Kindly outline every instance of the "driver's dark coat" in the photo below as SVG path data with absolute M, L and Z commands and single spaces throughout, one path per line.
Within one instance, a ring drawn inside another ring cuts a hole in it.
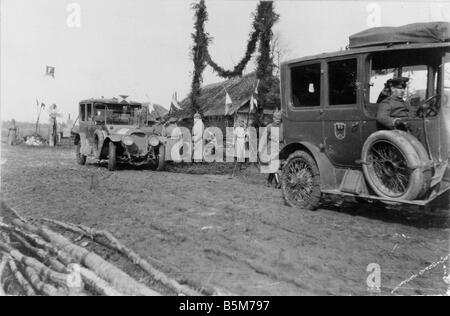
M 401 98 L 394 96 L 390 96 L 382 101 L 378 106 L 377 119 L 378 123 L 384 127 L 390 129 L 394 129 L 394 121 L 398 118 L 411 118 L 411 113 L 408 106 L 405 101 Z

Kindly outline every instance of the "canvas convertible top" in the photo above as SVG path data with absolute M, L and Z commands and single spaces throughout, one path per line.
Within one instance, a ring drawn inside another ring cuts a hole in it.
M 438 43 L 450 41 L 450 23 L 446 22 L 431 22 L 429 23 L 416 23 L 398 27 L 379 27 L 366 30 L 350 36 L 350 41 L 349 48 L 356 48 L 372 46 L 407 43 Z

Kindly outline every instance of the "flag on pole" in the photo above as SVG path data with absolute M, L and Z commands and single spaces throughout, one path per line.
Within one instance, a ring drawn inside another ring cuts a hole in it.
M 225 95 L 225 115 L 228 115 L 229 111 L 230 112 L 232 104 L 232 100 L 225 87 L 224 85 Z
M 251 114 L 257 107 L 258 109 L 258 104 L 256 99 L 252 93 L 250 100 L 250 108 L 249 110 Z
M 178 93 L 174 92 L 172 97 L 171 106 L 172 109 L 172 105 L 176 110 L 180 110 L 181 108 L 181 107 L 177 99 L 177 94 Z
M 230 96 L 227 91 L 225 91 L 226 93 L 226 100 L 225 104 L 227 105 L 231 105 L 232 103 L 231 97 Z
M 46 74 L 44 75 L 48 76 L 52 76 L 51 77 L 55 78 L 55 67 L 50 66 L 46 66 Z
M 258 78 L 254 92 L 254 94 L 258 94 L 258 89 L 260 81 Z
M 258 103 L 256 98 L 255 95 L 258 95 L 258 89 L 260 81 L 261 80 L 257 80 L 257 82 L 254 90 L 251 96 L 250 101 L 250 103 L 249 110 L 251 114 L 255 109 L 259 108 L 258 107 Z

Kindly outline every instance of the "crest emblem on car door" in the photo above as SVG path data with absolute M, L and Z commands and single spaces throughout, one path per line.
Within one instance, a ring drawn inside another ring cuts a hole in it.
M 338 140 L 342 140 L 346 138 L 346 123 L 338 122 L 339 123 L 335 123 L 334 126 L 335 135 Z

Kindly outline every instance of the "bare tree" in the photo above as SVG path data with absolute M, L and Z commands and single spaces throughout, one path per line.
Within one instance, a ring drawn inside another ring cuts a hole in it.
M 281 32 L 278 31 L 274 33 L 271 43 L 271 55 L 274 62 L 274 69 L 275 73 L 274 74 L 275 76 L 279 76 L 280 70 L 280 63 L 285 59 L 291 54 L 292 50 L 288 43 L 283 37 L 281 33 Z

